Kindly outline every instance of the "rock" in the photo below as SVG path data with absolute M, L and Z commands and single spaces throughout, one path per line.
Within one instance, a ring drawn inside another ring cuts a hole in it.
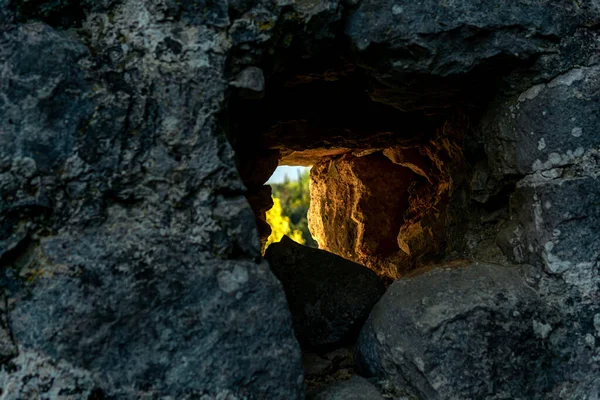
M 84 0 L 80 1 L 70 0 L 63 0 L 56 2 L 44 0 L 33 2 L 25 0 L 18 0 L 13 2 L 12 8 L 15 9 L 17 16 L 20 20 L 40 20 L 54 27 L 65 29 L 73 27 L 80 27 L 85 20 L 86 16 L 94 12 L 104 12 L 118 0 L 101 0 L 97 1 L 91 0 Z
M 305 150 L 301 151 L 289 150 L 282 154 L 281 155 L 281 164 L 291 166 L 311 166 L 325 159 L 343 155 L 347 153 L 352 153 L 352 149 L 346 148 L 336 148 L 332 149 L 327 149 Z
M 515 186 L 503 188 L 508 194 L 507 220 L 499 226 L 495 241 L 508 261 L 517 264 L 529 264 L 534 272 L 532 281 L 545 303 L 553 306 L 555 316 L 560 322 L 547 327 L 550 333 L 549 349 L 560 361 L 559 366 L 562 383 L 549 394 L 549 398 L 563 398 L 563 393 L 588 393 L 591 399 L 600 389 L 596 378 L 600 360 L 595 338 L 597 334 L 592 322 L 600 307 L 597 300 L 600 293 L 600 241 L 596 233 L 600 218 L 600 210 L 598 206 L 600 166 L 599 141 L 598 135 L 585 133 L 597 131 L 600 123 L 596 112 L 599 101 L 600 71 L 597 66 L 578 66 L 511 97 L 499 97 L 483 119 L 481 126 L 489 159 L 490 179 L 499 182 L 513 180 Z
M 385 291 L 385 287 L 375 273 L 362 266 L 321 250 L 305 247 L 284 236 L 281 242 L 270 245 L 265 255 L 274 273 L 283 285 L 291 312 L 297 338 L 304 347 L 328 347 L 337 346 L 354 340 L 371 309 Z
M 272 188 L 268 185 L 263 185 L 257 191 L 246 193 L 246 197 L 251 208 L 256 218 L 256 223 L 261 243 L 261 249 L 264 249 L 272 230 L 266 219 L 266 214 L 274 205 L 272 197 Z
M 408 168 L 416 174 L 420 175 L 427 179 L 429 183 L 433 183 L 430 176 L 431 165 L 431 161 L 426 158 L 420 153 L 419 148 L 412 147 L 412 148 L 393 147 L 391 148 L 387 148 L 383 150 L 383 155 L 390 159 L 394 163 Z
M 395 60 L 389 67 L 394 72 L 428 73 L 441 76 L 468 72 L 499 54 L 504 54 L 517 58 L 525 58 L 540 54 L 545 50 L 555 47 L 553 40 L 574 31 L 576 27 L 592 20 L 600 11 L 592 7 L 580 7 L 573 3 L 557 4 L 549 0 L 527 3 L 506 3 L 490 9 L 493 5 L 484 2 L 468 1 L 441 3 L 431 0 L 416 3 L 402 0 L 389 0 L 383 1 L 363 1 L 351 15 L 346 30 L 358 52 L 366 57 L 377 49 L 383 57 Z M 378 63 L 379 58 L 372 58 L 368 64 Z M 527 34 L 536 34 L 529 40 L 523 40 Z
M 324 388 L 316 390 L 308 394 L 307 400 L 382 400 L 384 399 L 375 386 L 374 386 L 365 379 L 359 376 L 353 376 L 350 380 L 338 382 Z
M 97 387 L 89 372 L 76 367 L 64 361 L 56 361 L 49 357 L 36 352 L 24 350 L 15 358 L 11 364 L 4 366 L 0 369 L 0 395 L 3 400 L 24 400 L 47 399 L 67 400 L 76 399 L 104 399 L 104 392 Z
M 395 106 L 404 111 L 432 108 L 439 112 L 450 104 L 474 101 L 484 86 L 492 90 L 490 76 L 507 75 L 512 67 L 524 65 L 515 79 L 511 80 L 512 90 L 525 82 L 534 83 L 565 72 L 574 65 L 598 63 L 594 41 L 595 34 L 589 30 L 590 23 L 600 15 L 600 10 L 595 4 L 557 3 L 550 0 L 496 4 L 476 1 L 461 1 L 444 3 L 434 0 L 415 2 L 400 0 L 364 0 L 349 13 L 345 31 L 352 43 L 355 56 L 359 63 L 372 71 L 379 84 L 370 93 L 375 99 Z
M 391 262 L 387 263 L 381 260 L 389 257 L 402 256 L 397 240 L 398 233 L 403 222 L 403 216 L 408 207 L 407 190 L 414 176 L 410 169 L 395 164 L 381 154 L 372 154 L 362 157 L 347 155 L 335 160 L 327 160 L 314 165 L 311 170 L 311 206 L 308 214 L 310 233 L 318 243 L 320 248 L 366 266 L 381 274 L 385 274 L 387 264 L 392 265 L 389 269 L 395 269 Z
M 374 308 L 360 335 L 356 348 L 357 363 L 364 372 L 388 379 L 398 386 L 409 384 L 425 399 L 506 398 L 543 398 L 557 377 L 548 366 L 552 358 L 547 349 L 548 344 L 547 335 L 541 333 L 539 327 L 546 325 L 544 305 L 536 292 L 525 284 L 523 279 L 515 270 L 500 266 L 473 263 L 457 268 L 441 265 L 414 277 L 399 280 L 394 283 Z
M 224 75 L 230 44 L 227 33 L 231 24 L 225 3 L 201 5 L 188 1 L 13 1 L 14 18 L 6 18 L 5 1 L 0 12 L 0 215 L 0 288 L 7 297 L 6 326 L 19 350 L 3 358 L 2 387 L 9 398 L 93 398 L 96 388 L 106 398 L 131 399 L 251 398 L 300 399 L 304 397 L 301 355 L 283 289 L 260 256 L 260 245 L 254 217 L 221 118 L 230 77 Z
M 488 182 L 500 183 L 500 189 L 506 192 L 506 220 L 501 222 L 494 233 L 495 242 L 508 262 L 530 265 L 532 283 L 546 304 L 553 306 L 555 318 L 561 322 L 544 325 L 544 332 L 549 335 L 548 350 L 554 354 L 555 365 L 562 383 L 547 393 L 548 398 L 591 398 L 599 392 L 600 386 L 596 378 L 600 369 L 599 354 L 596 344 L 597 333 L 592 322 L 599 309 L 598 298 L 600 291 L 600 241 L 596 232 L 600 217 L 598 205 L 600 168 L 599 141 L 598 135 L 585 133 L 598 131 L 599 119 L 596 112 L 599 101 L 600 71 L 595 63 L 590 64 L 582 63 L 534 85 L 529 85 L 512 96 L 498 96 L 489 108 L 481 122 L 480 129 L 488 158 Z
M 555 354 L 556 368 L 560 370 L 561 384 L 554 388 L 547 398 L 576 398 L 593 399 L 594 393 L 600 393 L 600 383 L 597 378 L 600 368 L 600 351 L 597 345 L 598 332 L 593 323 L 600 310 L 597 298 L 600 293 L 600 265 L 597 258 L 600 253 L 600 241 L 596 233 L 600 218 L 600 210 L 597 204 L 600 197 L 600 188 L 597 177 L 600 158 L 593 150 L 576 161 L 557 176 L 545 177 L 539 172 L 527 176 L 519 182 L 514 192 L 510 197 L 510 211 L 511 221 L 504 226 L 496 240 L 508 259 L 513 262 L 533 264 L 531 278 L 545 303 L 553 306 L 556 322 L 538 326 L 542 334 L 549 335 L 549 350 Z
M 596 113 L 600 72 L 597 67 L 576 67 L 543 83 L 538 84 L 513 97 L 499 99 L 482 120 L 482 130 L 486 135 L 486 150 L 489 156 L 490 174 L 497 180 L 515 179 L 516 183 L 509 196 L 508 221 L 501 226 L 495 241 L 510 262 L 521 264 L 530 264 L 535 272 L 533 282 L 546 303 L 554 307 L 556 316 L 561 322 L 547 327 L 551 329 L 549 349 L 559 356 L 564 389 L 556 388 L 548 395 L 560 398 L 561 393 L 595 393 L 600 387 L 594 377 L 599 368 L 595 340 L 588 340 L 597 334 L 591 323 L 599 308 L 597 300 L 600 286 L 600 267 L 598 260 L 600 245 L 596 232 L 600 217 L 597 200 L 600 196 L 598 181 L 600 170 L 599 142 L 597 135 L 584 133 L 596 131 L 599 123 Z
M 159 237 L 149 238 L 139 226 L 134 234 L 130 229 L 136 226 L 122 214 L 110 220 L 111 231 L 97 229 L 73 241 L 63 236 L 43 240 L 39 246 L 49 264 L 37 265 L 34 291 L 24 290 L 11 296 L 15 305 L 10 315 L 11 329 L 19 344 L 19 352 L 41 349 L 53 359 L 63 360 L 89 373 L 96 385 L 108 394 L 117 393 L 120 398 L 133 399 L 146 396 L 193 398 L 204 394 L 214 396 L 227 389 L 236 397 L 248 392 L 250 396 L 265 395 L 276 398 L 300 398 L 302 391 L 302 373 L 299 348 L 294 338 L 284 297 L 275 295 L 282 288 L 265 263 L 204 260 L 188 265 L 179 258 L 194 246 L 181 238 L 179 248 Z M 140 246 L 153 243 L 151 252 L 143 252 Z M 285 361 L 288 365 L 273 369 L 272 365 Z M 81 264 L 81 254 L 87 255 L 89 262 Z M 138 256 L 128 256 L 130 249 Z M 70 253 L 64 254 L 63 248 L 69 248 Z
M 372 378 L 368 380 L 375 385 L 378 390 L 382 395 L 385 399 L 398 400 L 424 400 L 416 395 L 414 389 L 408 386 L 403 386 L 399 387 L 387 380 L 378 378 L 378 379 Z
M 17 347 L 12 339 L 8 330 L 5 323 L 3 321 L 0 325 L 0 364 L 6 362 L 14 357 L 18 354 Z
M 264 96 L 265 86 L 265 80 L 263 71 L 257 67 L 248 67 L 238 74 L 235 80 L 230 83 L 229 85 L 242 89 L 242 96 L 248 98 L 261 98 Z
M 324 357 L 329 360 L 335 365 L 342 368 L 354 368 L 354 355 L 352 347 L 346 347 L 344 348 L 340 348 L 324 354 Z
M 305 373 L 305 377 L 312 376 L 318 376 L 320 377 L 325 376 L 330 373 L 333 366 L 332 361 L 326 358 L 322 357 L 315 353 L 308 353 L 304 352 L 303 355 L 303 364 Z
M 600 43 L 597 25 L 600 12 L 597 2 L 543 0 L 514 2 L 369 0 L 200 2 L 187 0 L 0 0 L 0 291 L 5 298 L 0 321 L 0 380 L 4 398 L 68 397 L 134 399 L 248 398 L 299 399 L 304 396 L 300 352 L 281 285 L 260 257 L 259 221 L 263 236 L 269 230 L 260 216 L 269 202 L 263 185 L 280 161 L 315 165 L 313 221 L 323 247 L 390 277 L 401 276 L 427 260 L 463 257 L 520 263 L 539 296 L 527 297 L 504 269 L 492 287 L 509 294 L 497 302 L 473 295 L 451 272 L 431 272 L 432 286 L 444 275 L 453 275 L 430 290 L 443 295 L 435 306 L 468 309 L 438 331 L 421 334 L 421 348 L 433 349 L 396 374 L 391 368 L 401 355 L 377 367 L 392 378 L 407 375 L 421 391 L 468 392 L 465 381 L 479 394 L 521 398 L 598 398 L 600 367 L 598 224 L 598 102 Z M 358 290 L 360 310 L 327 318 L 342 322 L 332 339 L 361 318 L 373 294 Z M 465 361 L 464 376 L 448 371 L 452 358 Z M 388 339 L 375 336 L 368 346 L 382 348 Z M 354 294 L 339 289 L 349 310 Z M 524 297 L 522 305 L 512 302 L 515 291 Z M 397 336 L 413 325 L 402 320 Z M 452 285 L 465 292 L 466 306 Z M 353 372 L 343 367 L 335 379 Z M 531 334 L 521 322 L 530 317 Z
M 311 170 L 311 205 L 308 215 L 309 227 L 312 235 L 323 249 L 364 265 L 385 277 L 395 279 L 413 269 L 427 257 L 440 252 L 446 239 L 446 210 L 455 185 L 462 177 L 463 156 L 459 143 L 464 123 L 458 115 L 455 120 L 450 121 L 437 131 L 435 136 L 419 146 L 396 146 L 360 152 L 356 151 L 338 158 L 326 159 L 314 165 Z
M 319 354 L 307 352 L 303 352 L 303 360 L 305 375 L 305 386 L 307 392 L 311 392 L 330 384 L 340 381 L 347 380 L 354 375 L 354 363 L 353 346 L 339 348 L 324 354 Z
M 582 276 L 593 272 L 600 250 L 600 241 L 595 232 L 600 223 L 600 209 L 597 205 L 597 200 L 600 196 L 600 181 L 592 177 L 567 177 L 555 179 L 543 179 L 535 175 L 521 181 L 510 199 L 511 213 L 516 224 L 505 228 L 503 232 L 507 237 L 514 238 L 514 241 L 499 241 L 508 258 L 515 263 L 526 263 L 541 266 L 549 273 L 570 276 L 574 279 L 577 274 L 595 291 L 592 282 Z
M 487 134 L 486 149 L 489 155 L 490 166 L 495 176 L 500 178 L 512 174 L 524 175 L 539 172 L 545 174 L 551 173 L 553 169 L 561 168 L 572 163 L 579 158 L 589 149 L 597 149 L 600 144 L 600 137 L 594 133 L 600 128 L 600 119 L 595 116 L 595 111 L 600 100 L 600 95 L 597 90 L 600 83 L 600 67 L 574 68 L 546 83 L 535 85 L 519 95 L 504 100 L 490 110 L 484 119 L 482 130 Z

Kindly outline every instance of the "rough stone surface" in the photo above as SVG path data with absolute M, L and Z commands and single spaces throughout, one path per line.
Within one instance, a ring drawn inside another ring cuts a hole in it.
M 242 96 L 249 98 L 260 98 L 264 96 L 265 84 L 264 72 L 260 68 L 254 67 L 249 67 L 239 73 L 235 80 L 230 83 L 229 85 L 242 89 Z
M 598 289 L 596 280 L 598 271 L 597 263 L 600 256 L 600 241 L 595 234 L 600 223 L 600 209 L 597 202 L 600 197 L 600 181 L 592 177 L 566 177 L 561 179 L 552 179 L 520 183 L 510 200 L 513 223 L 508 225 L 499 241 L 510 260 L 516 263 L 526 263 L 543 266 L 547 273 L 562 275 L 568 279 L 577 279 L 587 286 L 587 291 L 595 293 Z
M 597 111 L 599 79 L 597 67 L 577 67 L 542 84 L 535 85 L 510 98 L 501 97 L 483 119 L 482 124 L 490 168 L 487 182 L 501 188 L 502 183 L 512 179 L 514 183 L 506 202 L 506 216 L 497 233 L 496 242 L 510 263 L 531 264 L 529 279 L 546 302 L 553 306 L 561 322 L 547 327 L 551 339 L 550 347 L 559 359 L 565 377 L 563 386 L 555 388 L 550 398 L 594 398 L 600 391 L 600 383 L 596 377 L 600 361 L 597 343 L 598 333 L 593 322 L 599 310 L 598 296 L 600 292 L 600 241 L 598 237 L 600 157 L 598 153 L 598 135 L 594 133 L 599 122 Z
M 6 324 L 4 322 L 0 328 L 0 358 L 1 362 L 5 362 L 11 359 L 17 355 L 17 347 Z
M 307 393 L 339 381 L 347 380 L 354 375 L 354 359 L 353 346 L 349 346 L 336 349 L 324 354 L 319 354 L 305 351 L 303 354 L 303 362 L 305 374 L 305 385 Z
M 485 1 L 460 1 L 444 3 L 433 1 L 412 2 L 403 0 L 389 0 L 382 2 L 371 0 L 362 2 L 352 15 L 346 31 L 359 50 L 368 54 L 372 47 L 387 47 L 388 52 L 383 52 L 383 57 L 394 58 L 396 63 L 391 65 L 392 70 L 400 72 L 406 71 L 439 75 L 464 73 L 499 55 L 505 54 L 512 57 L 525 58 L 542 54 L 555 47 L 554 39 L 573 32 L 577 26 L 592 22 L 600 11 L 596 4 L 557 3 L 549 0 L 501 4 Z M 411 48 L 420 50 L 411 54 Z
M 267 221 L 266 214 L 273 206 L 272 189 L 270 185 L 264 185 L 252 192 L 247 193 L 246 196 L 254 214 L 256 217 L 256 222 L 261 244 L 261 249 L 264 249 L 272 230 Z
M 385 291 L 385 286 L 375 273 L 362 266 L 321 250 L 305 247 L 294 242 L 285 236 L 281 242 L 270 245 L 265 255 L 274 273 L 283 285 L 293 318 L 295 332 L 301 344 L 310 347 L 338 346 L 346 341 L 352 343 L 373 306 Z
M 311 205 L 308 215 L 310 231 L 320 248 L 367 266 L 380 273 L 385 271 L 385 262 L 380 259 L 402 257 L 397 242 L 397 236 L 403 221 L 404 214 L 408 207 L 407 191 L 414 175 L 408 168 L 396 165 L 381 154 L 373 154 L 362 157 L 348 155 L 336 160 L 328 160 L 315 165 L 311 170 Z
M 600 294 L 598 187 L 599 4 L 595 1 L 433 1 L 379 0 L 322 2 L 275 0 L 204 2 L 161 0 L 0 0 L 0 290 L 0 376 L 5 398 L 75 397 L 106 398 L 303 398 L 300 355 L 281 287 L 261 260 L 256 218 L 269 205 L 262 185 L 280 160 L 328 166 L 351 159 L 363 164 L 350 183 L 383 175 L 395 193 L 380 188 L 381 201 L 353 195 L 339 187 L 315 203 L 323 210 L 329 201 L 340 206 L 335 225 L 320 215 L 331 250 L 394 277 L 428 260 L 450 257 L 518 264 L 553 318 L 536 320 L 533 333 L 544 343 L 548 365 L 530 364 L 531 376 L 545 376 L 546 384 L 526 382 L 507 367 L 473 390 L 505 378 L 513 398 L 533 398 L 527 391 L 536 386 L 550 399 L 596 399 L 600 392 Z M 464 332 L 489 323 L 479 319 L 480 309 Z M 463 114 L 467 117 L 453 129 L 452 117 Z M 438 291 L 452 293 L 446 282 Z M 358 231 L 368 240 L 355 241 Z
M 553 170 L 573 163 L 589 149 L 597 149 L 600 144 L 600 137 L 596 133 L 600 127 L 600 120 L 596 115 L 597 105 L 600 100 L 598 89 L 600 85 L 600 67 L 574 68 L 548 82 L 535 85 L 519 95 L 509 98 L 491 109 L 484 121 L 483 129 L 486 133 L 486 145 L 491 169 L 497 177 L 509 174 L 525 175 L 537 172 L 547 175 Z
M 220 121 L 227 89 L 226 60 L 232 45 L 227 32 L 231 24 L 226 3 L 202 4 L 191 2 L 125 0 L 96 2 L 11 2 L 9 17 L 2 2 L 0 54 L 0 281 L 8 302 L 1 312 L 19 352 L 5 367 L 1 380 L 12 388 L 7 398 L 60 398 L 73 389 L 81 399 L 95 391 L 106 398 L 133 399 L 177 399 L 209 397 L 301 399 L 304 395 L 300 352 L 281 285 L 260 258 L 260 246 L 252 212 L 244 196 L 245 188 L 235 167 L 235 158 Z
M 307 399 L 310 400 L 382 400 L 384 399 L 375 386 L 370 383 L 365 379 L 359 376 L 354 376 L 349 380 L 336 383 L 308 394 Z
M 40 353 L 25 350 L 21 352 L 17 358 L 0 370 L 0 387 L 2 391 L 0 398 L 4 400 L 23 400 L 46 399 L 68 400 L 81 399 L 100 399 L 104 396 L 103 391 L 97 388 L 89 372 L 76 367 L 64 361 L 56 361 Z
M 563 73 L 574 65 L 597 63 L 594 22 L 600 14 L 600 9 L 595 2 L 557 2 L 550 0 L 502 3 L 468 0 L 441 2 L 434 0 L 415 2 L 403 0 L 363 0 L 349 16 L 345 31 L 350 38 L 359 63 L 370 68 L 381 83 L 381 88 L 375 88 L 373 95 L 379 100 L 393 104 L 402 109 L 442 108 L 482 87 L 475 85 L 469 88 L 461 78 L 471 72 L 470 83 L 479 74 L 481 78 L 480 85 L 489 84 L 489 76 L 496 73 L 505 74 L 516 65 L 527 65 L 527 70 L 520 68 L 516 81 L 512 80 L 513 89 L 521 86 L 524 82 L 535 83 Z
M 551 357 L 547 350 L 548 335 L 543 328 L 547 323 L 543 304 L 537 293 L 525 284 L 524 279 L 514 270 L 499 266 L 466 262 L 462 265 L 442 266 L 413 277 L 397 280 L 389 289 L 373 310 L 361 333 L 356 348 L 359 366 L 368 373 L 387 377 L 398 385 L 411 384 L 424 399 L 495 398 L 543 398 L 553 383 L 558 383 L 551 367 Z
M 270 369 L 269 365 L 297 355 L 297 345 L 290 338 L 291 331 L 284 298 L 272 296 L 281 288 L 264 261 L 260 266 L 249 262 L 203 260 L 201 268 L 187 264 L 181 255 L 190 244 L 182 241 L 181 247 L 177 248 L 156 237 L 152 250 L 145 253 L 145 259 L 128 259 L 126 249 L 119 246 L 103 249 L 91 243 L 106 243 L 108 236 L 121 243 L 129 243 L 137 253 L 142 234 L 132 232 L 125 216 L 120 214 L 117 221 L 111 221 L 111 231 L 96 230 L 75 244 L 60 237 L 41 241 L 40 248 L 47 261 L 46 265 L 36 267 L 37 281 L 32 293 L 25 293 L 26 299 L 15 296 L 15 306 L 10 315 L 11 326 L 21 351 L 28 349 L 42 349 L 51 356 L 69 361 L 89 371 L 103 390 L 128 398 L 172 395 L 182 398 L 186 396 L 214 395 L 227 390 L 238 396 L 267 394 L 276 398 L 287 392 L 299 397 L 302 372 L 299 363 L 292 368 L 280 370 Z M 247 371 L 269 371 L 259 385 L 251 381 Z M 88 254 L 91 262 L 83 266 L 78 263 L 79 254 Z M 124 275 L 130 265 L 136 272 L 130 276 Z M 61 250 L 67 245 L 72 255 L 66 255 Z M 75 264 L 73 273 L 67 268 Z M 287 329 L 273 329 L 280 325 Z
M 457 117 L 436 131 L 436 136 L 418 146 L 397 146 L 353 152 L 336 159 L 326 159 L 314 165 L 311 171 L 311 204 L 308 217 L 311 233 L 321 248 L 362 264 L 389 278 L 396 278 L 414 268 L 427 257 L 443 251 L 446 225 L 446 208 L 463 169 L 463 156 L 459 144 L 465 128 L 461 118 Z

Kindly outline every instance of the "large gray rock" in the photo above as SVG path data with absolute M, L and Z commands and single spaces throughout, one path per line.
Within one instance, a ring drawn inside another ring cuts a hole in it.
M 345 30 L 367 63 L 380 62 L 384 59 L 394 61 L 382 67 L 398 73 L 429 73 L 435 75 L 448 75 L 465 73 L 500 56 L 525 59 L 557 48 L 556 39 L 573 32 L 576 28 L 592 21 L 600 15 L 597 5 L 587 4 L 581 6 L 571 2 L 560 3 L 550 0 L 498 3 L 484 0 L 465 0 L 442 2 L 431 0 L 416 2 L 405 0 L 363 0 L 351 15 Z M 368 55 L 377 55 L 369 60 Z
M 94 2 L 32 2 L 14 2 L 11 13 L 0 12 L 0 240 L 0 287 L 7 297 L 0 316 L 11 340 L 1 348 L 4 366 L 0 375 L 5 398 L 29 399 L 94 396 L 123 399 L 249 398 L 298 399 L 304 398 L 301 358 L 282 287 L 261 258 L 254 216 L 244 197 L 245 188 L 235 167 L 234 154 L 218 121 L 228 87 L 224 71 L 229 42 L 226 32 L 230 24 L 226 2 L 205 6 L 190 2 L 125 0 Z M 16 342 L 18 353 L 9 349 Z
M 543 305 L 537 293 L 525 284 L 523 278 L 514 270 L 500 266 L 465 262 L 454 267 L 443 265 L 417 276 L 396 281 L 374 308 L 362 331 L 356 346 L 358 364 L 365 372 L 389 379 L 398 386 L 411 385 L 425 399 L 524 399 L 543 398 L 553 382 L 550 354 L 546 351 L 548 334 Z
M 489 111 L 482 124 L 490 166 L 490 177 L 487 183 L 516 180 L 516 184 L 508 197 L 507 220 L 500 224 L 496 242 L 510 262 L 532 265 L 529 279 L 547 304 L 553 305 L 559 323 L 547 325 L 551 332 L 549 346 L 559 363 L 563 378 L 562 389 L 556 388 L 551 396 L 560 398 L 593 398 L 600 390 L 600 384 L 596 377 L 600 368 L 600 352 L 596 343 L 600 333 L 593 321 L 600 319 L 600 238 L 598 234 L 600 219 L 599 197 L 600 155 L 598 151 L 600 119 L 597 112 L 599 102 L 600 72 L 597 66 L 589 67 L 576 67 L 545 83 L 536 85 L 513 97 L 499 99 Z
M 528 175 L 518 183 L 514 193 L 510 197 L 510 220 L 503 227 L 496 241 L 512 262 L 533 264 L 529 277 L 546 303 L 554 307 L 556 321 L 545 327 L 550 333 L 549 349 L 554 355 L 557 368 L 560 368 L 563 381 L 562 387 L 557 387 L 549 398 L 570 398 L 593 399 L 600 391 L 600 380 L 596 379 L 600 371 L 600 350 L 597 345 L 600 334 L 600 305 L 597 300 L 600 293 L 600 242 L 598 231 L 600 220 L 598 168 L 600 158 L 595 150 L 588 150 L 569 165 Z
M 310 400 L 382 400 L 384 399 L 376 387 L 360 376 L 353 376 L 350 380 L 338 382 L 321 389 L 318 389 L 308 394 L 307 399 Z
M 597 108 L 600 101 L 600 66 L 586 68 L 574 68 L 548 82 L 533 86 L 520 94 L 501 101 L 493 106 L 484 119 L 482 130 L 486 136 L 486 149 L 489 155 L 490 166 L 496 177 L 508 175 L 524 175 L 539 172 L 548 175 L 553 169 L 572 164 L 590 149 L 597 149 L 600 144 L 600 137 L 597 133 L 600 128 L 600 120 L 597 116 Z
M 295 332 L 301 344 L 309 347 L 332 346 L 353 342 L 373 306 L 385 292 L 385 286 L 375 273 L 363 266 L 324 251 L 303 246 L 284 236 L 281 242 L 270 245 L 265 255 L 274 273 L 283 285 L 292 315 Z
M 345 31 L 351 41 L 354 55 L 360 65 L 365 66 L 376 79 L 370 94 L 375 100 L 393 105 L 404 111 L 433 108 L 441 111 L 452 104 L 465 103 L 478 107 L 482 104 L 477 100 L 500 89 L 513 92 L 534 83 L 541 83 L 567 71 L 575 65 L 590 65 L 599 61 L 597 39 L 598 33 L 590 28 L 600 15 L 600 9 L 595 2 L 558 2 L 551 0 L 506 2 L 500 3 L 487 0 L 462 0 L 454 1 L 362 0 L 349 13 Z M 494 79 L 502 75 L 503 81 Z M 516 68 L 518 73 L 510 74 Z
M 527 263 L 543 267 L 548 274 L 561 275 L 567 280 L 587 286 L 590 291 L 598 291 L 593 275 L 597 275 L 597 263 L 600 256 L 600 240 L 597 235 L 600 224 L 600 208 L 597 203 L 600 196 L 600 181 L 592 176 L 568 177 L 554 179 L 544 178 L 540 173 L 521 180 L 510 199 L 511 213 L 513 219 L 502 232 L 498 240 L 510 260 L 516 263 Z
M 56 360 L 64 360 L 86 371 L 107 395 L 115 393 L 122 398 L 161 397 L 192 398 L 202 395 L 216 396 L 220 393 L 258 398 L 263 395 L 274 398 L 301 397 L 302 375 L 298 345 L 294 340 L 287 306 L 279 284 L 266 263 L 240 262 L 207 259 L 197 246 L 199 256 L 190 264 L 181 256 L 195 246 L 182 239 L 179 247 L 160 237 L 148 237 L 121 213 L 110 224 L 111 230 L 95 229 L 75 242 L 64 236 L 41 241 L 38 251 L 47 259 L 47 265 L 31 265 L 39 275 L 33 288 L 12 297 L 15 305 L 10 315 L 12 333 L 18 340 L 20 352 L 38 349 Z M 151 250 L 145 251 L 141 246 L 153 243 Z M 88 257 L 85 264 L 81 263 L 83 253 Z M 129 249 L 134 249 L 134 256 L 128 254 Z

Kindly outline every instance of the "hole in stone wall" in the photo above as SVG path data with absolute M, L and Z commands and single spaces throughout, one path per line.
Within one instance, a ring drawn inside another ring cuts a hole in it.
M 267 221 L 271 229 L 271 232 L 264 247 L 281 240 L 284 235 L 299 243 L 312 248 L 319 247 L 309 231 L 307 215 L 310 204 L 310 196 L 309 179 L 310 167 L 296 166 L 278 166 L 266 184 L 270 186 L 272 191 L 273 207 L 265 213 Z
M 320 248 L 368 267 L 384 278 L 395 279 L 418 267 L 443 258 L 447 248 L 446 225 L 450 200 L 461 183 L 464 168 L 463 137 L 468 128 L 467 106 L 453 97 L 461 88 L 438 87 L 438 102 L 423 99 L 423 95 L 390 90 L 356 66 L 338 59 L 333 63 L 318 64 L 308 61 L 283 72 L 269 72 L 265 79 L 262 70 L 252 66 L 239 74 L 233 86 L 242 86 L 234 90 L 228 104 L 228 131 L 237 156 L 238 169 L 248 189 L 247 197 L 255 213 L 264 250 L 271 232 L 265 215 L 272 206 L 270 187 L 264 185 L 279 165 L 296 166 L 311 166 L 311 204 L 308 215 L 310 231 Z

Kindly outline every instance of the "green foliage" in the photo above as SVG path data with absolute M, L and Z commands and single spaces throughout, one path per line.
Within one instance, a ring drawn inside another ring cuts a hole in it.
M 291 229 L 290 218 L 283 214 L 283 210 L 281 204 L 280 199 L 273 197 L 274 206 L 266 213 L 266 219 L 272 230 L 271 234 L 266 242 L 265 249 L 272 243 L 279 242 L 284 235 L 289 237 L 298 243 L 304 244 L 302 234 L 299 230 Z
M 310 205 L 309 179 L 309 171 L 307 170 L 299 175 L 297 181 L 290 181 L 286 175 L 283 183 L 277 184 L 272 184 L 273 197 L 279 199 L 282 210 L 282 215 L 288 217 L 291 231 L 300 231 L 305 245 L 311 247 L 317 247 L 317 244 L 310 234 L 308 227 L 307 213 Z

